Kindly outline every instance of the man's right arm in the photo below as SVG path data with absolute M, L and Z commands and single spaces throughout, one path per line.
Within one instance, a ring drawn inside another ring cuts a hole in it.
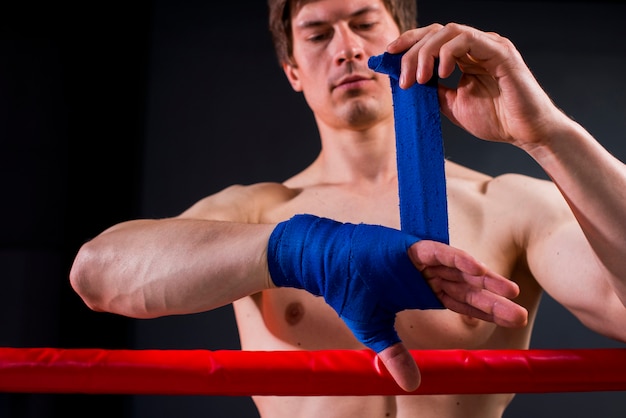
M 217 308 L 245 296 L 256 293 L 272 286 L 267 269 L 266 253 L 267 243 L 274 225 L 241 223 L 184 218 L 171 218 L 156 220 L 135 220 L 119 224 L 105 231 L 82 246 L 77 254 L 70 273 L 71 285 L 91 309 L 110 312 L 136 318 L 149 318 L 167 315 L 194 313 Z
M 194 313 L 210 310 L 275 286 L 269 274 L 268 259 L 273 261 L 274 271 L 287 271 L 289 283 L 297 278 L 295 286 L 311 291 L 304 283 L 322 281 L 331 285 L 313 289 L 313 293 L 333 300 L 334 288 L 347 280 L 351 283 L 344 287 L 348 294 L 346 312 L 353 312 L 355 323 L 369 324 L 372 319 L 367 313 L 376 307 L 356 296 L 367 290 L 367 286 L 344 275 L 351 258 L 340 260 L 338 269 L 330 269 L 328 277 L 323 274 L 326 269 L 310 274 L 309 265 L 325 265 L 336 256 L 332 248 L 327 248 L 327 234 L 312 236 L 308 230 L 297 229 L 280 247 L 287 251 L 287 259 L 276 257 L 275 251 L 268 256 L 268 242 L 280 228 L 273 224 L 247 223 L 243 221 L 259 221 L 253 210 L 240 212 L 252 215 L 251 219 L 240 218 L 235 204 L 230 213 L 221 211 L 231 199 L 219 194 L 199 202 L 178 218 L 129 221 L 112 227 L 81 247 L 70 272 L 71 285 L 91 309 L 138 318 L 150 318 L 168 315 Z M 478 313 L 479 317 L 512 326 L 523 326 L 527 320 L 527 312 L 508 299 L 517 296 L 518 289 L 516 285 L 491 271 L 464 252 L 440 243 L 423 240 L 406 248 L 406 239 L 401 238 L 403 244 L 396 255 L 423 272 L 425 278 L 446 307 L 465 314 Z M 419 371 L 404 344 L 397 343 L 380 350 L 381 359 L 401 387 L 411 391 L 419 385 Z M 379 284 L 375 288 L 384 290 L 392 277 L 384 272 L 395 271 L 395 262 L 384 255 L 375 259 L 383 268 L 370 278 Z M 375 233 L 360 240 L 361 261 L 369 259 L 380 239 Z M 392 331 L 396 311 L 407 308 L 401 305 L 389 311 L 388 331 Z M 307 259 L 289 259 L 310 245 L 316 246 L 312 253 L 306 252 Z M 385 231 L 392 235 L 401 232 L 378 226 L 362 227 L 366 230 Z M 415 276 L 402 274 L 400 279 L 410 290 Z M 390 290 L 392 299 L 405 295 L 404 288 Z M 338 245 L 353 252 L 352 240 L 349 233 L 346 242 Z M 334 231 L 346 228 L 343 224 L 329 220 Z M 235 218 L 240 221 L 211 220 L 211 216 L 217 219 Z M 292 223 L 293 219 L 280 224 Z
M 260 216 L 266 207 L 289 199 L 292 195 L 289 189 L 274 182 L 247 186 L 234 185 L 200 200 L 177 217 L 155 220 L 134 220 L 115 225 L 83 245 L 76 256 L 70 274 L 71 285 L 90 308 L 136 318 L 150 318 L 168 315 L 195 313 L 214 309 L 273 286 L 268 273 L 266 255 L 268 239 L 275 224 L 263 224 Z
M 176 218 L 128 221 L 110 228 L 82 246 L 76 257 L 70 273 L 71 285 L 90 308 L 136 318 L 150 318 L 168 315 L 196 313 L 214 309 L 249 295 L 275 287 L 268 269 L 268 242 L 276 225 L 263 217 L 265 211 L 291 199 L 295 192 L 278 184 L 267 183 L 250 186 L 233 186 L 201 200 Z M 414 244 L 409 252 L 415 266 L 427 276 L 431 286 L 448 308 L 491 321 L 509 323 L 511 312 L 515 322 L 525 323 L 525 312 L 520 312 L 508 298 L 514 297 L 508 280 L 491 272 L 483 265 L 459 250 L 448 246 Z M 494 305 L 507 307 L 501 312 L 491 312 Z M 309 246 L 311 237 L 302 237 Z M 383 276 L 376 280 L 387 281 Z M 326 246 L 322 241 L 318 247 Z

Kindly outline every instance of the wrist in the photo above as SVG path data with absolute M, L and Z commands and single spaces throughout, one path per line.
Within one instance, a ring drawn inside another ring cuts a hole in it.
M 585 145 L 588 141 L 594 139 L 580 125 L 563 114 L 561 120 L 554 121 L 544 124 L 547 128 L 542 130 L 537 134 L 535 141 L 528 141 L 517 146 L 523 150 L 545 169 L 548 166 L 553 162 L 569 154 L 580 154 Z

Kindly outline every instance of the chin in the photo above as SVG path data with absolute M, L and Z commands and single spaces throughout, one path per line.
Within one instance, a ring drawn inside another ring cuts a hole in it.
M 365 100 L 356 100 L 346 106 L 342 115 L 344 120 L 351 126 L 356 128 L 357 127 L 366 128 L 381 120 L 383 116 L 379 104 L 373 105 Z

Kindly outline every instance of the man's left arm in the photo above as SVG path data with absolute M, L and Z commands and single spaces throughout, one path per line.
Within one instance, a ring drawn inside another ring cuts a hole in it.
M 603 277 L 607 280 L 622 303 L 626 304 L 626 166 L 607 151 L 585 130 L 573 121 L 567 119 L 562 123 L 555 126 L 549 140 L 524 148 L 543 168 L 560 190 L 576 219 L 596 259 L 591 261 L 604 271 Z
M 439 77 L 449 77 L 456 66 L 463 72 L 456 87 L 439 86 L 439 98 L 442 114 L 473 135 L 484 140 L 509 143 L 524 150 L 537 161 L 554 182 L 571 210 L 567 220 L 559 223 L 559 228 L 550 234 L 538 234 L 539 239 L 531 244 L 529 264 L 535 263 L 537 281 L 559 301 L 559 294 L 566 295 L 561 302 L 578 314 L 584 322 L 593 322 L 596 330 L 626 341 L 626 325 L 607 324 L 608 316 L 602 324 L 602 314 L 594 311 L 611 308 L 611 315 L 626 318 L 626 170 L 626 166 L 612 155 L 581 126 L 566 115 L 555 105 L 538 83 L 511 41 L 495 33 L 487 33 L 467 26 L 452 23 L 444 26 L 436 24 L 406 32 L 387 48 L 390 53 L 404 52 L 400 84 L 405 88 L 416 82 L 424 83 L 431 78 L 437 61 Z M 577 307 L 568 306 L 574 292 L 578 289 Z

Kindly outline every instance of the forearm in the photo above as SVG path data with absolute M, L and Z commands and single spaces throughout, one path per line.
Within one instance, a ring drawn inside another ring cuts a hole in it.
M 270 285 L 266 257 L 267 242 L 274 225 L 243 224 L 185 219 L 131 221 L 118 225 L 106 231 L 81 247 L 70 272 L 71 284 L 88 306 L 95 310 L 111 312 L 132 317 L 145 318 L 205 311 L 227 304 L 242 297 L 261 291 Z
M 527 147 L 527 151 L 543 168 L 559 188 L 572 210 L 597 257 L 615 279 L 613 283 L 622 300 L 626 302 L 626 267 L 624 249 L 626 245 L 626 206 L 626 166 L 607 151 L 586 131 L 577 124 L 570 121 L 565 123 L 549 140 L 539 146 Z

